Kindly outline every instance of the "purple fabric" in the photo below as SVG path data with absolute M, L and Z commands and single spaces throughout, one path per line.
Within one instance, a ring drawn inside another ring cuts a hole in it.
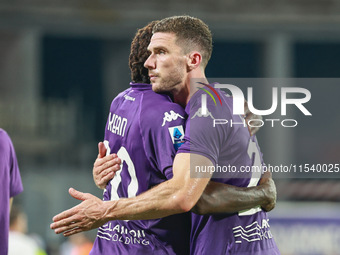
M 210 159 L 216 168 L 226 166 L 235 166 L 236 172 L 228 172 L 214 173 L 212 180 L 241 187 L 247 187 L 252 177 L 252 173 L 240 173 L 241 167 L 251 166 L 256 163 L 263 164 L 262 155 L 260 151 L 255 136 L 251 137 L 247 127 L 241 124 L 243 120 L 242 116 L 232 114 L 232 97 L 227 96 L 223 91 L 216 89 L 222 101 L 222 105 L 219 103 L 215 104 L 211 97 L 207 97 L 207 112 L 203 115 L 201 101 L 201 97 L 204 92 L 200 90 L 194 94 L 186 108 L 186 111 L 189 116 L 186 125 L 186 130 L 185 143 L 179 148 L 178 153 L 193 153 L 202 155 Z M 201 215 L 192 214 L 191 249 L 191 255 L 217 254 L 258 255 L 271 255 L 280 254 L 270 231 L 267 213 L 260 209 L 257 211 L 248 211 L 247 216 L 240 213 L 230 214 Z M 224 125 L 216 125 L 216 119 L 223 120 L 228 120 L 228 124 L 224 121 L 218 121 Z M 190 173 L 195 174 L 196 168 Z M 232 119 L 234 126 L 230 125 Z
M 0 129 L 0 188 L 1 186 L 0 196 L 0 255 L 7 255 L 8 249 L 8 239 L 9 225 L 10 197 L 14 197 L 23 191 L 23 187 L 19 170 L 16 156 L 14 148 L 11 140 L 7 133 L 4 130 Z
M 172 177 L 172 164 L 177 148 L 181 145 L 184 135 L 185 112 L 179 105 L 172 103 L 168 96 L 157 94 L 153 92 L 150 84 L 131 84 L 130 88 L 119 94 L 112 102 L 105 132 L 105 143 L 109 146 L 111 153 L 116 153 L 123 161 L 123 167 L 109 183 L 104 192 L 104 200 L 113 200 L 124 197 L 133 197 Z M 107 254 L 189 254 L 190 213 L 153 220 L 112 221 L 99 228 L 97 237 L 90 255 Z

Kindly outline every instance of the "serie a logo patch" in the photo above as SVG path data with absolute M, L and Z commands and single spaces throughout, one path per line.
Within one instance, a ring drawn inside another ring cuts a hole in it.
M 170 135 L 170 136 L 174 145 L 175 149 L 178 150 L 178 149 L 184 142 L 184 130 L 182 125 L 178 126 L 170 127 L 168 128 Z

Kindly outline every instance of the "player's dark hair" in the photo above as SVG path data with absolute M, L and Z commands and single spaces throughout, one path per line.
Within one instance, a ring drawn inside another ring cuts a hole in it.
M 131 44 L 131 47 L 129 59 L 129 65 L 131 72 L 131 77 L 132 81 L 138 83 L 138 82 L 143 83 L 151 83 L 148 75 L 148 69 L 144 68 L 144 63 L 147 59 L 149 57 L 149 53 L 147 52 L 147 48 L 150 42 L 152 35 L 152 30 L 154 26 L 158 21 L 153 21 L 144 27 L 138 30 Z
M 212 52 L 212 35 L 210 30 L 206 24 L 200 19 L 188 16 L 184 16 L 176 16 L 170 17 L 163 19 L 156 24 L 153 29 L 153 33 L 159 32 L 174 33 L 177 38 L 176 43 L 184 49 L 185 53 L 187 53 L 194 49 L 198 50 L 202 55 L 202 63 L 205 68 L 211 56 Z

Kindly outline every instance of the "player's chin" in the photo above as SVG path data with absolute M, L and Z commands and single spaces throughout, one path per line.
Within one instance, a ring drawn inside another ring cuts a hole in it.
M 152 83 L 152 90 L 157 93 L 164 93 L 167 91 L 164 91 L 164 89 L 160 84 L 156 82 L 152 82 L 151 85 Z

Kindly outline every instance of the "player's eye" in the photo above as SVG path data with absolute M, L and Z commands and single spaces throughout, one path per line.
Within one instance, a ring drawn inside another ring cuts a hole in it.
M 159 54 L 162 55 L 164 55 L 166 53 L 165 50 L 159 50 Z

